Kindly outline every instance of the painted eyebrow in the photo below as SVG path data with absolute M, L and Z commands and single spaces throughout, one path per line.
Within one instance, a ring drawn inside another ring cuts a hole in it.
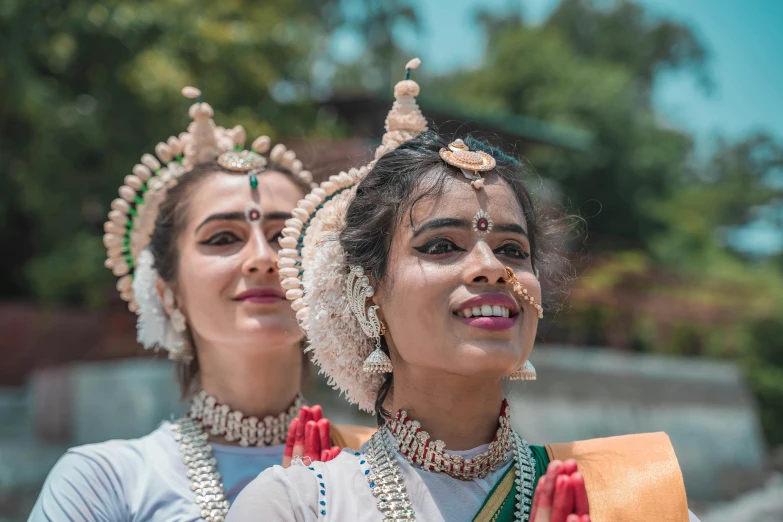
M 196 233 L 204 226 L 208 223 L 214 221 L 245 221 L 246 217 L 244 212 L 229 212 L 225 213 L 216 213 L 209 216 L 197 227 L 195 231 Z M 274 221 L 290 219 L 292 216 L 290 212 L 284 212 L 276 211 L 264 215 L 264 221 Z
M 472 228 L 472 223 L 463 219 L 451 218 L 438 218 L 427 222 L 413 232 L 412 240 L 427 231 L 430 230 L 445 228 Z M 508 224 L 497 224 L 493 226 L 493 230 L 502 232 L 519 234 L 527 238 L 528 235 L 523 227 L 513 222 Z

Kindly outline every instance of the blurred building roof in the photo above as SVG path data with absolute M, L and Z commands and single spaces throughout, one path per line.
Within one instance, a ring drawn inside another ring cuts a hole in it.
M 582 440 L 628 434 L 664 431 L 670 437 L 682 470 L 689 499 L 710 502 L 731 498 L 759 485 L 766 475 L 767 450 L 754 397 L 735 363 L 695 358 L 621 352 L 598 348 L 537 345 L 530 358 L 538 373 L 538 381 L 513 385 L 507 394 L 513 410 L 512 423 L 533 444 Z
M 478 111 L 464 108 L 456 102 L 429 96 L 419 96 L 417 100 L 425 116 L 434 123 L 441 133 L 448 135 L 459 131 L 463 132 L 468 131 L 487 138 L 491 141 L 495 138 L 501 142 L 499 146 L 505 149 L 512 147 L 517 148 L 538 145 L 546 145 L 573 151 L 588 151 L 593 141 L 591 133 L 581 130 L 509 113 Z M 372 94 L 337 95 L 321 104 L 335 113 L 338 118 L 350 126 L 354 135 L 375 137 L 378 142 L 384 131 L 383 124 L 393 100 L 388 97 Z

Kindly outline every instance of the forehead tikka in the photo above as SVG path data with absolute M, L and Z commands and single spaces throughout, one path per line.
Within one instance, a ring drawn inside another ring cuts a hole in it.
M 449 144 L 448 148 L 441 148 L 439 154 L 442 160 L 448 164 L 460 169 L 465 177 L 471 181 L 471 185 L 474 189 L 479 190 L 484 187 L 484 179 L 480 173 L 491 170 L 496 167 L 496 160 L 488 154 L 480 151 L 470 151 L 468 147 L 462 139 L 458 139 Z
M 472 225 L 474 232 L 478 233 L 482 237 L 487 235 L 492 229 L 494 224 L 489 214 L 483 209 L 479 209 L 474 216 L 472 221 Z
M 258 167 L 248 171 L 251 191 L 251 199 L 248 203 L 245 209 L 245 216 L 247 221 L 256 229 L 260 230 L 260 225 L 264 215 L 263 209 L 260 204 L 260 194 L 258 188 L 258 181 L 257 174 L 263 171 L 266 164 L 266 160 L 263 156 L 257 155 L 263 160 L 263 164 L 259 164 Z

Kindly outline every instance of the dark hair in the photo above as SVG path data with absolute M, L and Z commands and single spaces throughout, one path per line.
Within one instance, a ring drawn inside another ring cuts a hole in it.
M 449 140 L 433 131 L 428 131 L 379 158 L 372 171 L 359 185 L 346 214 L 346 224 L 339 237 L 348 264 L 362 266 L 376 285 L 385 284 L 392 238 L 396 229 L 406 212 L 411 216 L 415 204 L 424 199 L 442 196 L 445 178 L 462 174 L 458 169 L 445 163 L 439 156 L 440 149 L 448 146 Z M 521 207 L 525 218 L 531 249 L 531 259 L 534 269 L 538 270 L 545 296 L 544 301 L 550 307 L 560 300 L 556 294 L 564 294 L 569 279 L 566 261 L 558 246 L 563 242 L 557 240 L 566 229 L 566 220 L 537 212 L 533 199 L 523 180 L 533 172 L 528 166 L 483 142 L 468 136 L 463 139 L 470 149 L 483 151 L 493 156 L 497 162 L 494 172 L 509 185 Z M 378 423 L 382 424 L 389 413 L 382 407 L 393 385 L 393 375 L 388 373 L 377 394 L 375 406 Z M 381 337 L 382 350 L 389 354 L 386 339 Z
M 155 259 L 155 267 L 160 277 L 168 284 L 176 284 L 179 264 L 179 251 L 176 241 L 186 226 L 188 218 L 188 205 L 194 191 L 203 180 L 218 173 L 226 173 L 236 175 L 247 175 L 225 169 L 216 162 L 209 162 L 198 165 L 181 177 L 179 183 L 169 190 L 160 206 L 149 248 Z M 197 391 L 200 367 L 197 353 L 194 348 L 193 359 L 189 362 L 176 362 L 176 373 L 183 398 L 187 398 Z M 281 172 L 306 194 L 311 189 L 306 182 L 281 165 L 270 163 L 265 171 Z M 189 340 L 194 347 L 190 331 L 188 331 Z

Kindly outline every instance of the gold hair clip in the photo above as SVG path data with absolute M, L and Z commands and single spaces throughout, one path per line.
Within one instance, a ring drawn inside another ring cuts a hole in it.
M 218 164 L 227 169 L 236 172 L 248 172 L 262 168 L 267 165 L 267 161 L 265 157 L 251 150 L 243 150 L 241 151 L 227 151 L 221 154 L 217 160 Z
M 478 190 L 484 187 L 484 179 L 479 173 L 491 170 L 496 167 L 496 162 L 494 158 L 488 154 L 480 151 L 470 151 L 462 139 L 457 139 L 446 148 L 441 148 L 439 153 L 441 158 L 448 164 L 460 169 L 465 177 L 470 180 L 474 189 Z

